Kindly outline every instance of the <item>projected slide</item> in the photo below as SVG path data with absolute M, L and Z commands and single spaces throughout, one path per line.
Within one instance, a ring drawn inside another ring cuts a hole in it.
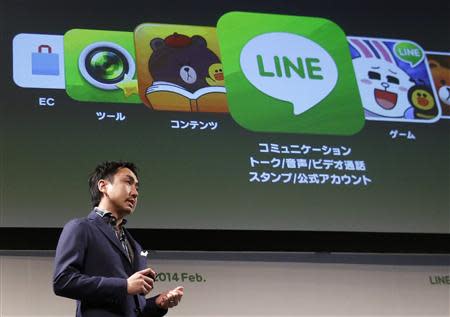
M 109 160 L 127 160 L 135 162 L 140 169 L 140 203 L 128 226 L 138 228 L 403 232 L 412 233 L 449 233 L 450 187 L 450 52 L 447 41 L 407 31 L 401 11 L 392 27 L 376 24 L 383 12 L 375 10 L 368 23 L 333 8 L 320 8 L 311 4 L 309 10 L 300 10 L 294 0 L 281 11 L 252 1 L 242 6 L 230 3 L 223 8 L 208 4 L 202 12 L 187 8 L 171 10 L 170 0 L 153 11 L 128 7 L 124 16 L 110 8 L 96 10 L 97 19 L 88 18 L 76 4 L 63 19 L 51 19 L 65 10 L 60 3 L 50 1 L 52 5 L 46 8 L 31 4 L 27 23 L 15 17 L 26 14 L 13 4 L 5 4 L 0 42 L 1 51 L 5 52 L 1 102 L 0 227 L 60 227 L 69 219 L 86 215 L 90 211 L 87 183 L 88 175 L 98 162 Z

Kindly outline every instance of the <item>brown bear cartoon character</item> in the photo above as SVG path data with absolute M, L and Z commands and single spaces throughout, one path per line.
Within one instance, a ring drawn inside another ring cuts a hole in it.
M 174 33 L 164 39 L 157 37 L 149 41 L 152 52 L 148 61 L 148 70 L 153 80 L 150 86 L 146 88 L 146 98 L 151 108 L 155 110 L 201 112 L 215 112 L 224 113 L 228 112 L 222 67 L 219 57 L 207 47 L 207 41 L 202 36 L 196 35 L 190 36 Z
M 428 60 L 433 79 L 436 90 L 438 95 L 442 110 L 442 116 L 450 116 L 450 56 L 446 55 L 434 55 Z
M 155 38 L 151 40 L 150 45 L 153 51 L 148 63 L 149 71 L 155 81 L 169 82 L 180 86 L 192 93 L 201 88 L 209 86 L 206 78 L 209 78 L 209 69 L 211 65 L 221 63 L 216 54 L 207 48 L 207 42 L 202 36 L 196 35 L 189 37 L 182 34 L 175 33 L 163 39 L 159 38 Z

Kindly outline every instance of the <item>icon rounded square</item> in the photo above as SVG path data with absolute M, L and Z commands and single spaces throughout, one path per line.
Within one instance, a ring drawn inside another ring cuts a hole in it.
M 66 91 L 71 98 L 81 101 L 88 101 L 122 103 L 141 103 L 138 93 L 133 33 L 129 32 L 80 29 L 73 29 L 64 34 L 65 65 L 66 73 Z
M 437 95 L 437 100 L 442 112 L 441 117 L 443 119 L 450 119 L 450 53 L 442 52 L 426 52 L 426 55 L 428 62 L 434 85 L 435 90 Z
M 15 83 L 19 86 L 27 88 L 40 88 L 65 89 L 64 58 L 63 35 L 57 35 L 33 34 L 22 33 L 15 36 L 13 40 L 13 78 Z
M 349 50 L 345 35 L 341 28 L 331 21 L 320 18 L 237 12 L 230 12 L 219 18 L 217 29 L 224 68 L 227 91 L 227 98 L 230 112 L 235 121 L 243 127 L 256 132 L 273 132 L 351 135 L 360 131 L 365 122 Z
M 139 90 L 142 101 L 153 110 L 196 112 L 228 113 L 224 83 L 224 78 L 215 28 L 211 27 L 145 23 L 138 26 L 135 30 L 135 38 L 137 62 Z
M 430 74 L 424 51 L 419 45 L 411 41 L 405 40 L 387 39 L 349 36 L 348 40 L 358 85 L 365 113 L 366 120 L 383 121 L 414 122 L 419 123 L 432 123 L 440 119 L 441 111 Z

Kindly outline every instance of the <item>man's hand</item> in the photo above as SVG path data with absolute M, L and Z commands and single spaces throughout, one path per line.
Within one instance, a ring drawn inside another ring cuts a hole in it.
M 128 294 L 132 295 L 141 294 L 147 295 L 153 288 L 154 279 L 157 274 L 150 268 L 148 268 L 137 272 L 130 276 L 127 280 L 127 290 Z
M 163 309 L 166 309 L 171 308 L 175 306 L 180 302 L 183 295 L 184 290 L 184 286 L 179 286 L 174 289 L 160 294 L 156 299 L 156 305 Z

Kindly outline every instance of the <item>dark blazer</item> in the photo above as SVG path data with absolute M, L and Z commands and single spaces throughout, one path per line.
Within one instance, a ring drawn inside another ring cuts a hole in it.
M 155 297 L 146 300 L 144 295 L 127 295 L 127 278 L 137 271 L 147 268 L 146 256 L 141 255 L 142 248 L 125 229 L 125 234 L 134 251 L 134 260 L 131 264 L 121 243 L 115 234 L 113 228 L 93 210 L 86 218 L 72 220 L 65 225 L 61 234 L 56 251 L 53 284 L 55 294 L 77 300 L 76 317 L 108 317 L 163 316 L 167 311 L 157 307 L 155 303 Z

